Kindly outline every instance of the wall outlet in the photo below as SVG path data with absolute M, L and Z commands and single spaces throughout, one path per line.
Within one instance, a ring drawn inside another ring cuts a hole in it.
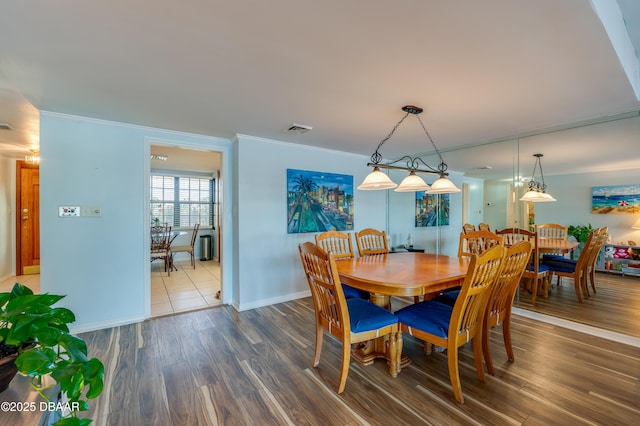
M 59 208 L 58 213 L 59 217 L 79 217 L 80 215 L 80 207 L 78 206 L 59 206 Z

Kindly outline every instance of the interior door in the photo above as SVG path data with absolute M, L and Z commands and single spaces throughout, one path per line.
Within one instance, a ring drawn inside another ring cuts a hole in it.
M 17 260 L 16 271 L 16 275 L 23 275 L 36 274 L 40 273 L 40 244 L 39 221 L 39 169 L 38 165 L 29 164 L 23 161 L 17 161 L 16 168 L 17 177 L 16 182 L 17 186 L 16 191 L 16 217 L 17 223 L 16 227 L 17 231 L 16 242 L 16 256 Z

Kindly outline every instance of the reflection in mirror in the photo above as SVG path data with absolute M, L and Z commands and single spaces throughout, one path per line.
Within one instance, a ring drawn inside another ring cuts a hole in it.
M 465 221 L 476 225 L 485 221 L 494 229 L 513 227 L 527 228 L 544 223 L 557 223 L 577 226 L 608 227 L 611 240 L 616 243 L 640 240 L 640 230 L 632 229 L 640 214 L 629 214 L 620 209 L 613 209 L 611 214 L 593 214 L 591 208 L 593 187 L 601 186 L 640 185 L 640 150 L 636 147 L 640 137 L 640 115 L 634 112 L 557 127 L 454 150 L 441 150 L 449 167 L 452 179 L 464 192 L 450 195 L 448 225 L 416 227 L 416 197 L 414 193 L 399 194 L 389 190 L 388 199 L 387 229 L 394 246 L 404 245 L 411 234 L 413 244 L 431 252 L 456 256 L 459 234 Z M 640 277 L 602 271 L 597 263 L 595 276 L 597 291 L 579 307 L 571 279 L 564 278 L 558 286 L 557 278 L 553 278 L 546 298 L 543 293 L 532 306 L 527 287 L 522 288 L 522 297 L 513 306 L 629 335 L 640 337 L 640 327 L 629 322 L 638 315 L 634 306 L 640 306 Z M 558 201 L 551 203 L 529 203 L 518 201 L 526 189 L 526 180 L 531 178 L 536 153 L 543 153 L 544 179 L 549 191 Z M 437 156 L 423 155 L 427 164 L 436 162 Z M 433 177 L 426 176 L 427 183 L 432 183 Z M 636 195 L 635 202 L 640 203 Z

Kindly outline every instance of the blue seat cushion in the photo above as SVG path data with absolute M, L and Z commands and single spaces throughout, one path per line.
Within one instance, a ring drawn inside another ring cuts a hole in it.
M 445 304 L 433 300 L 431 301 L 425 301 L 413 304 L 399 310 L 395 314 L 399 321 L 410 328 L 416 329 L 444 338 L 448 338 L 448 330 L 453 308 Z
M 369 292 L 355 288 L 345 284 L 342 284 L 343 291 L 346 299 L 354 298 L 358 298 L 362 299 L 369 300 L 370 294 L 369 296 Z
M 574 272 L 576 267 L 576 263 L 568 261 L 555 260 L 542 261 L 541 267 L 543 265 L 551 271 L 570 273 Z
M 458 289 L 450 291 L 447 291 L 433 299 L 432 300 L 452 307 L 454 306 L 457 299 L 461 290 Z
M 395 324 L 399 321 L 394 314 L 366 300 L 358 298 L 352 298 L 346 300 L 350 318 L 351 331 L 355 333 L 373 330 Z
M 541 262 L 538 266 L 538 273 L 543 273 L 549 270 L 548 266 L 542 263 Z M 532 265 L 528 265 L 526 271 L 533 272 L 534 268 L 534 266 Z
M 561 260 L 563 259 L 568 260 L 567 258 L 562 255 L 554 254 L 543 254 L 542 259 L 543 261 L 554 260 Z

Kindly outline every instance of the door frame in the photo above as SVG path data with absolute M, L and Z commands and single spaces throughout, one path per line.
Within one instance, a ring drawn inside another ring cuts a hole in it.
M 16 230 L 15 234 L 16 254 L 16 275 L 24 275 L 22 257 L 22 214 L 21 210 L 22 198 L 22 169 L 39 169 L 39 164 L 31 164 L 21 160 L 16 160 L 16 183 L 15 208 Z
M 221 154 L 221 171 L 217 184 L 221 201 L 218 207 L 219 232 L 218 244 L 220 248 L 218 255 L 220 260 L 221 276 L 221 300 L 223 304 L 232 304 L 235 299 L 233 291 L 233 265 L 232 210 L 233 201 L 232 192 L 232 167 L 231 154 L 232 146 L 230 141 L 216 138 L 207 138 L 197 142 L 187 142 L 181 139 L 174 140 L 151 137 L 145 137 L 145 145 L 143 171 L 144 180 L 143 185 L 144 194 L 143 217 L 143 254 L 143 258 L 147 259 L 150 248 L 150 244 L 147 231 L 151 224 L 149 199 L 150 201 L 150 178 L 151 170 L 150 163 L 151 145 L 162 145 L 190 149 L 217 152 Z M 146 318 L 151 318 L 151 282 L 150 269 L 147 261 L 143 270 L 143 277 L 145 284 L 145 314 Z

